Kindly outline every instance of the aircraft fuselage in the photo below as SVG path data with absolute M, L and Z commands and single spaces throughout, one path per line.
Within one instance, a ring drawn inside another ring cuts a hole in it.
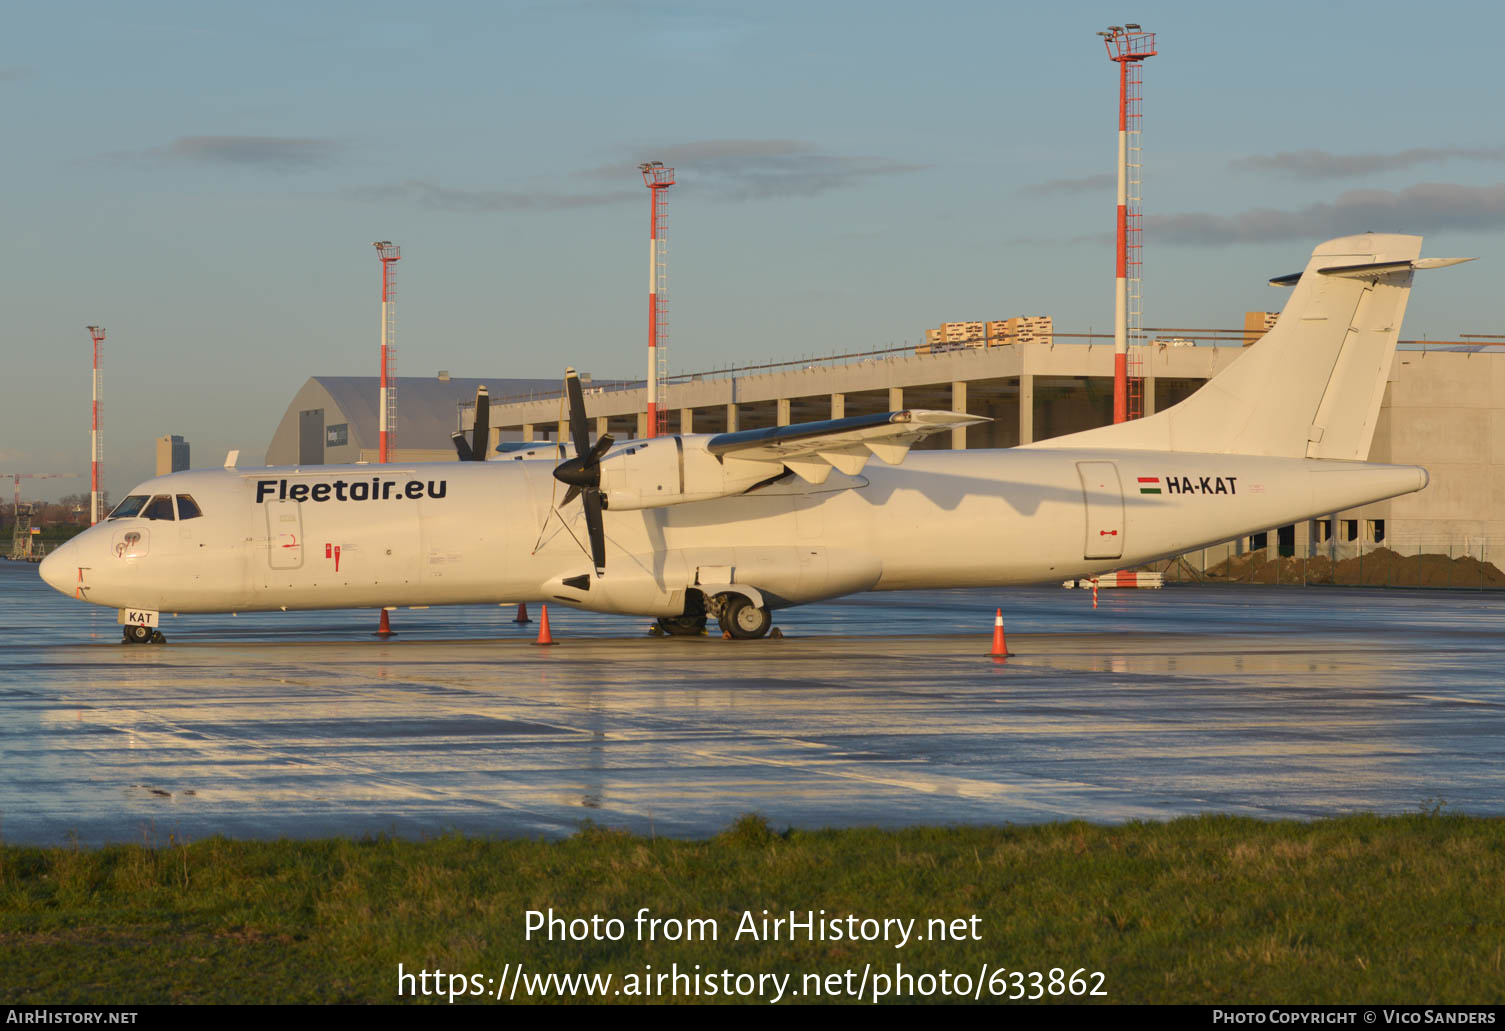
M 190 496 L 203 515 L 184 519 L 113 518 L 93 527 L 48 557 L 41 572 L 54 587 L 97 604 L 176 613 L 544 601 L 647 616 L 678 616 L 695 586 L 734 583 L 757 589 L 771 609 L 867 590 L 932 589 L 1036 583 L 1095 575 L 1418 489 L 1427 483 L 1422 468 L 1350 462 L 1189 453 L 1015 448 L 1006 450 L 917 451 L 895 467 L 871 461 L 857 477 L 835 473 L 817 487 L 791 474 L 737 497 L 604 514 L 609 568 L 602 578 L 594 573 L 578 501 L 559 508 L 565 489 L 552 478 L 556 462 L 533 460 L 197 471 L 158 477 L 131 494 Z

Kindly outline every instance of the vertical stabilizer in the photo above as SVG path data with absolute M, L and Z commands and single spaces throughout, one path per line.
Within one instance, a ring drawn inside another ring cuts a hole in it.
M 1366 234 L 1330 240 L 1316 248 L 1304 273 L 1271 282 L 1296 285 L 1274 328 L 1187 400 L 1149 418 L 1060 437 L 1028 446 L 1047 448 L 1090 447 L 1363 460 L 1367 458 L 1415 268 L 1453 263 L 1449 260 L 1419 262 L 1420 236 Z

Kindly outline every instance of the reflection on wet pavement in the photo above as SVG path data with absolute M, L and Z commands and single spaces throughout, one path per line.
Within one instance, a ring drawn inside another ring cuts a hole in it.
M 763 812 L 776 827 L 1026 822 L 1071 818 L 1108 822 L 1212 811 L 1271 816 L 1319 816 L 1359 810 L 1402 813 L 1438 803 L 1469 813 L 1505 814 L 1505 594 L 1218 586 L 1104 593 L 1096 613 L 1083 592 L 1048 588 L 866 596 L 777 614 L 784 640 L 656 639 L 643 636 L 648 621 L 550 610 L 556 648 L 533 647 L 534 626 L 514 626 L 512 606 L 394 612 L 395 640 L 376 642 L 372 611 L 163 618 L 167 646 L 121 646 L 114 612 L 73 602 L 40 583 L 33 566 L 0 562 L 0 835 L 12 844 L 187 838 L 399 834 L 564 835 L 589 822 L 677 836 L 713 834 L 747 811 Z M 1003 605 L 1014 657 L 1000 664 L 987 657 L 994 606 Z

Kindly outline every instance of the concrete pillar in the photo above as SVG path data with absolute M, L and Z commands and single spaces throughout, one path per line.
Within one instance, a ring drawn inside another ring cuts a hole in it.
M 1143 416 L 1147 417 L 1156 413 L 1155 392 L 1156 384 L 1155 361 L 1157 347 L 1153 345 L 1144 347 L 1144 381 L 1142 386 L 1143 398 Z
M 832 420 L 845 418 L 845 395 L 841 393 L 831 393 L 830 417 Z
M 636 416 L 636 431 L 634 439 L 643 439 L 647 437 L 647 417 L 646 412 L 639 412 Z
M 693 409 L 687 408 L 681 408 L 679 411 L 679 433 L 684 434 L 689 434 L 693 433 Z
M 903 410 L 904 406 L 904 391 L 902 387 L 890 387 L 888 390 L 888 406 L 890 412 Z
M 790 398 L 779 398 L 776 403 L 777 407 L 776 425 L 781 426 L 789 426 L 791 421 L 790 402 Z
M 730 403 L 726 405 L 726 420 L 727 432 L 736 432 L 738 429 L 738 406 L 734 403 Z
M 967 412 L 967 381 L 953 381 L 951 388 L 952 396 L 951 409 L 955 412 Z M 967 427 L 960 427 L 952 430 L 951 449 L 961 450 L 967 448 Z
M 1034 398 L 1034 377 L 1027 373 L 1021 373 L 1019 387 L 1019 445 L 1032 443 L 1034 438 L 1034 422 L 1033 418 Z
M 595 421 L 596 425 L 595 430 L 597 439 L 605 435 L 609 432 L 609 421 L 607 417 L 597 417 Z
M 525 423 L 522 427 L 522 437 L 524 442 L 532 443 L 535 439 L 533 425 Z

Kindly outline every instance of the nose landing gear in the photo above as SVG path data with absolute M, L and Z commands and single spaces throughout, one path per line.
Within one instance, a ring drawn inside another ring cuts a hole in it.
M 124 644 L 159 644 L 166 643 L 166 638 L 159 629 L 133 624 L 129 624 L 124 627 Z

